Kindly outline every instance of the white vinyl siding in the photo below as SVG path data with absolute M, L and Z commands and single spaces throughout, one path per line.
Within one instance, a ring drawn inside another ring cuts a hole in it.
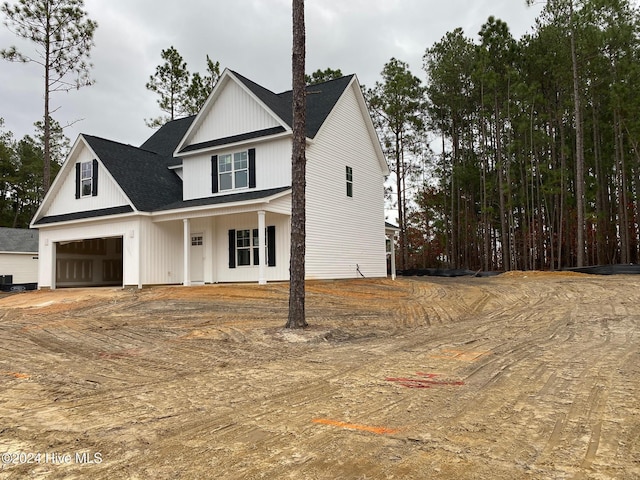
M 81 211 L 88 211 L 128 205 L 130 203 L 99 160 L 98 161 L 99 195 L 93 197 L 91 193 L 76 200 L 76 181 L 75 164 L 91 163 L 95 157 L 85 145 L 81 144 L 79 148 L 59 173 L 64 180 L 55 194 L 48 202 L 48 207 L 45 212 L 47 216 L 66 214 Z
M 282 187 L 290 185 L 291 171 L 291 140 L 286 138 L 269 141 L 255 145 L 256 155 L 256 190 L 263 190 Z M 233 191 L 219 189 L 218 193 L 212 194 L 212 173 L 211 156 L 237 152 L 253 147 L 221 148 L 206 154 L 200 154 L 183 158 L 183 199 L 187 200 L 222 195 L 227 195 Z
M 140 259 L 141 279 L 142 285 L 165 284 L 183 284 L 184 269 L 183 257 L 184 245 L 183 226 L 182 222 L 161 222 L 155 223 L 144 217 L 140 222 L 141 226 L 140 241 Z
M 307 278 L 349 278 L 358 277 L 357 266 L 365 277 L 386 277 L 383 182 L 384 177 L 352 86 L 344 94 L 307 151 L 307 187 L 306 191 L 307 209 L 307 228 L 306 268 Z M 345 178 L 345 162 L 352 170 L 352 180 L 357 180 L 357 185 L 351 198 L 346 195 Z
M 228 191 L 246 188 L 249 186 L 249 165 L 248 150 L 238 152 L 222 154 L 217 157 L 218 169 L 218 185 L 219 191 Z
M 40 228 L 39 237 L 38 287 L 55 287 L 55 244 L 61 242 L 81 241 L 87 239 L 112 238 L 122 237 L 123 241 L 122 247 L 123 285 L 138 285 L 138 252 L 139 220 L 129 220 L 113 221 L 104 220 L 88 222 L 84 224 L 61 226 L 57 227 L 53 226 Z
M 5 275 L 12 275 L 12 279 L 13 283 L 36 283 L 38 280 L 38 253 L 24 253 L 4 252 L 0 254 L 0 274 Z
M 215 233 L 214 258 L 213 264 L 215 269 L 214 276 L 216 282 L 256 282 L 258 278 L 258 272 L 259 266 L 252 263 L 255 252 L 251 252 L 251 266 L 236 266 L 236 268 L 229 268 L 229 239 L 228 234 L 229 230 L 243 231 L 247 229 L 250 233 L 249 237 L 250 243 L 254 232 L 258 225 L 258 217 L 256 212 L 246 214 L 217 217 L 213 220 Z M 267 212 L 265 218 L 265 226 L 275 226 L 276 245 L 276 267 L 265 267 L 266 281 L 277 281 L 288 280 L 289 272 L 289 240 L 290 236 L 289 217 Z
M 195 144 L 246 133 L 275 127 L 279 125 L 275 118 L 240 86 L 235 82 L 229 80 L 220 93 L 200 126 L 192 135 L 189 144 Z

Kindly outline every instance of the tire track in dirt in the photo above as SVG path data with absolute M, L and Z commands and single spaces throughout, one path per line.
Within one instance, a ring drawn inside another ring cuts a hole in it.
M 214 472 L 222 478 L 300 478 L 373 477 L 420 478 L 428 471 L 436 478 L 622 478 L 621 473 L 640 476 L 638 384 L 639 373 L 638 318 L 633 306 L 640 304 L 637 281 L 617 290 L 625 299 L 613 298 L 611 282 L 605 279 L 506 279 L 402 280 L 397 288 L 389 282 L 316 283 L 309 298 L 310 330 L 290 336 L 282 333 L 282 285 L 263 290 L 273 308 L 240 308 L 240 294 L 254 299 L 261 290 L 249 287 L 225 301 L 180 300 L 173 307 L 161 291 L 153 292 L 149 318 L 144 318 L 144 300 L 129 304 L 126 312 L 113 305 L 74 310 L 61 318 L 47 318 L 43 329 L 33 317 L 16 319 L 16 326 L 27 325 L 30 340 L 22 342 L 19 360 L 32 379 L 6 378 L 12 392 L 0 392 L 0 405 L 17 404 L 9 395 L 28 393 L 31 409 L 19 411 L 0 434 L 0 447 L 10 441 L 65 450 L 80 444 L 102 450 L 107 462 L 90 467 L 91 478 L 201 478 Z M 445 380 L 428 388 L 407 388 L 384 378 L 416 376 L 417 371 Z M 311 422 L 314 418 L 396 429 L 400 432 L 383 435 Z M 87 475 L 86 467 L 50 469 L 40 473 L 53 479 Z M 34 472 L 22 467 L 0 472 L 16 479 Z M 0 347 L 12 351 L 3 339 L 11 340 L 0 325 Z M 72 382 L 68 389 L 57 390 L 60 381 Z M 19 365 L 11 359 L 5 363 L 8 371 Z M 585 296 L 587 286 L 601 298 Z M 46 353 L 48 341 L 59 353 Z M 93 386 L 89 389 L 72 383 L 81 381 Z M 590 318 L 604 307 L 608 314 Z M 61 398 L 51 404 L 53 393 Z

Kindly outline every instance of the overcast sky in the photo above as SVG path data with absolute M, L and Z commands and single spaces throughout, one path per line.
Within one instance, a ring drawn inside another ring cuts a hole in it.
M 205 73 L 205 55 L 277 93 L 291 89 L 291 0 L 84 0 L 88 16 L 99 23 L 91 56 L 95 85 L 67 93 L 57 93 L 52 97 L 51 108 L 60 108 L 52 115 L 63 125 L 76 122 L 64 131 L 73 143 L 79 133 L 86 133 L 137 146 L 153 133 L 143 120 L 161 115 L 156 96 L 144 86 L 161 61 L 160 51 L 173 45 L 186 61 L 189 71 Z M 525 0 L 306 0 L 307 69 L 309 73 L 321 68 L 341 69 L 344 74 L 356 73 L 360 82 L 372 87 L 386 62 L 395 57 L 408 63 L 413 74 L 423 79 L 422 58 L 425 50 L 455 28 L 461 27 L 467 36 L 476 41 L 481 25 L 492 15 L 505 21 L 516 39 L 531 31 L 542 4 L 527 8 Z M 33 132 L 33 123 L 43 118 L 43 73 L 39 66 L 11 63 L 0 60 L 0 117 L 5 119 L 5 130 L 13 132 L 16 139 Z M 0 25 L 0 49 L 15 45 L 25 53 L 32 53 L 32 47 L 16 38 L 4 25 Z

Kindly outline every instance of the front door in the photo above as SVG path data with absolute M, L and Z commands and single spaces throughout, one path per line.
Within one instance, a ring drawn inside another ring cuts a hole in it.
M 204 237 L 203 233 L 191 233 L 191 240 L 190 262 L 191 280 L 192 283 L 204 283 Z

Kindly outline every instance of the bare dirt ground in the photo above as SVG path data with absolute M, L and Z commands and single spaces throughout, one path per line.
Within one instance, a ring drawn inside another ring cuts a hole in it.
M 338 479 L 640 479 L 640 276 L 603 276 L 528 273 L 488 278 L 365 280 L 308 283 L 307 305 L 310 328 L 301 332 L 284 331 L 288 291 L 287 284 L 149 288 L 144 290 L 86 289 L 16 294 L 0 300 L 0 478 L 185 479 Z

